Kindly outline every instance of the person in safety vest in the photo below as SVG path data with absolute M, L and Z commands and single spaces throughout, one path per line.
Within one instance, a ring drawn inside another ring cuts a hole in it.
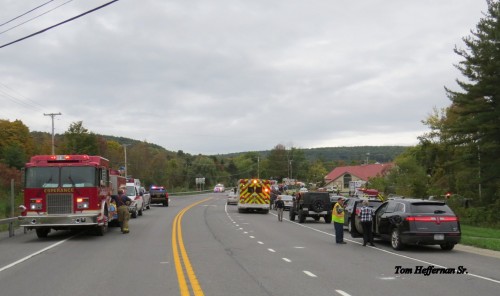
M 335 239 L 337 244 L 346 244 L 343 239 L 343 235 L 344 215 L 344 207 L 343 209 L 344 199 L 340 197 L 337 202 L 334 206 L 332 212 L 332 220 L 334 223 L 335 235 Z
M 114 201 L 115 201 L 118 208 L 118 220 L 121 228 L 121 232 L 125 234 L 125 233 L 129 233 L 129 225 L 128 225 L 130 217 L 128 206 L 131 202 L 130 198 L 124 194 L 124 190 L 119 188 L 118 192 L 118 196 L 114 196 L 112 197 Z

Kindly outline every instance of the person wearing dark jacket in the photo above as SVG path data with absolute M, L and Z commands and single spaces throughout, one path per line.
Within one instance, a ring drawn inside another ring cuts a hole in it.
M 278 216 L 278 220 L 282 222 L 283 216 L 284 206 L 284 202 L 281 197 L 279 194 L 275 203 L 275 207 L 277 211 Z
M 112 198 L 115 202 L 117 206 L 118 210 L 118 219 L 121 229 L 122 233 L 129 233 L 129 225 L 128 225 L 130 217 L 128 206 L 131 202 L 131 200 L 128 196 L 124 194 L 124 190 L 119 188 L 118 192 L 118 196 L 112 196 Z

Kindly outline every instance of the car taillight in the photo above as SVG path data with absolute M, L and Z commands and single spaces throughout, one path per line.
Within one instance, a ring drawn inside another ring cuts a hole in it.
M 30 210 L 41 210 L 42 208 L 42 199 L 40 198 L 36 198 L 34 199 L 30 199 Z
M 455 216 L 410 216 L 405 218 L 406 221 L 415 222 L 438 222 L 436 223 L 445 222 L 455 222 L 459 219 Z
M 88 209 L 89 207 L 89 198 L 81 197 L 79 197 L 76 199 L 77 203 L 77 209 L 83 210 L 84 209 Z

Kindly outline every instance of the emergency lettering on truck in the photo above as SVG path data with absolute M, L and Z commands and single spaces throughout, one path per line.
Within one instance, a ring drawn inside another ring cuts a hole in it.
M 238 210 L 240 213 L 252 210 L 256 210 L 265 213 L 269 213 L 270 207 L 270 200 L 271 184 L 269 180 L 261 179 L 240 179 L 238 183 L 237 196 L 239 196 L 238 206 Z
M 39 155 L 31 157 L 30 161 L 25 165 L 24 174 L 24 204 L 20 206 L 22 212 L 19 218 L 22 227 L 26 229 L 35 229 L 38 237 L 42 238 L 47 236 L 51 230 L 91 229 L 99 235 L 103 235 L 107 230 L 109 222 L 114 219 L 114 215 L 109 215 L 110 197 L 112 188 L 110 176 L 109 161 L 101 156 L 77 155 Z

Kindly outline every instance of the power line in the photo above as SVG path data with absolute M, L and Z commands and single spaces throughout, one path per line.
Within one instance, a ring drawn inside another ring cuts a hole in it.
M 13 102 L 25 107 L 36 110 L 41 110 L 46 107 L 41 105 L 36 102 L 29 99 L 24 96 L 10 87 L 0 82 L 0 86 L 4 87 L 5 89 L 10 90 L 11 93 L 10 93 L 0 88 L 0 94 L 1 94 L 8 99 Z M 17 96 L 16 96 L 12 93 L 17 93 Z
M 16 40 L 6 44 L 0 46 L 0 49 L 10 45 L 21 41 L 42 33 L 49 30 L 66 23 L 72 21 L 85 15 L 105 7 L 115 2 L 120 1 L 118 0 L 114 0 L 100 6 L 90 10 L 86 12 L 59 23 L 29 35 Z
M 41 7 L 42 7 L 47 4 L 54 1 L 55 0 L 51 0 L 38 6 L 26 12 L 25 13 L 18 16 L 8 21 L 1 24 L 0 23 L 0 27 L 13 21 L 33 11 Z
M 21 23 L 6 30 L 0 32 L 0 34 L 2 34 L 12 30 L 18 27 L 31 21 L 51 12 L 56 9 L 73 1 L 74 0 L 70 0 L 57 6 L 52 9 L 49 10 L 32 18 L 25 21 Z

